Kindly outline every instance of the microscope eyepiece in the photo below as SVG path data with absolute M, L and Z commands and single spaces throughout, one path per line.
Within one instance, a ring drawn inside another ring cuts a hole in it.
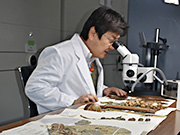
M 119 48 L 119 43 L 116 41 L 111 45 L 117 50 L 118 46 Z

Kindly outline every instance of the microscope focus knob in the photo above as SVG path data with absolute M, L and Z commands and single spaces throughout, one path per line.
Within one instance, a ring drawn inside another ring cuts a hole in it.
M 136 73 L 132 70 L 128 70 L 126 73 L 127 76 L 129 77 L 133 77 L 135 74 Z
M 147 80 L 147 76 L 146 75 L 139 81 L 142 83 L 146 81 Z M 144 73 L 140 73 L 137 75 L 137 79 L 138 78 Z

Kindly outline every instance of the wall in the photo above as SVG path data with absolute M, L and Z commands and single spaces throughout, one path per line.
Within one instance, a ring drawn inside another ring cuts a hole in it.
M 20 82 L 17 72 L 17 67 L 22 66 L 29 65 L 28 60 L 29 55 L 35 54 L 41 50 L 46 46 L 53 44 L 60 41 L 60 14 L 61 0 L 53 0 L 53 2 L 49 0 L 1 0 L 0 3 L 0 64 L 0 111 L 0 125 L 6 124 L 12 122 L 28 117 L 28 113 L 26 103 L 25 96 L 23 96 L 22 87 L 19 82 Z M 27 53 L 25 50 L 25 45 L 27 45 L 29 40 L 34 42 L 37 48 L 37 52 L 33 52 Z M 31 39 L 29 36 L 30 31 L 33 33 L 33 37 Z
M 169 79 L 175 79 L 177 74 L 180 70 L 180 64 L 178 60 L 180 56 L 179 49 L 180 49 L 179 45 L 180 41 L 179 34 L 180 36 L 180 7 L 178 6 L 164 3 L 163 0 L 153 0 L 155 1 L 147 0 L 130 0 L 129 3 L 129 15 L 128 22 L 130 26 L 130 28 L 128 34 L 128 46 L 131 52 L 137 53 L 138 54 L 140 58 L 140 62 L 145 65 L 144 60 L 143 60 L 146 56 L 143 49 L 140 44 L 139 33 L 140 32 L 144 32 L 147 42 L 154 42 L 155 40 L 155 29 L 158 28 L 160 29 L 160 37 L 166 38 L 167 40 L 167 45 L 169 45 L 169 47 L 167 51 L 161 51 L 158 58 L 158 66 L 165 74 L 168 80 Z

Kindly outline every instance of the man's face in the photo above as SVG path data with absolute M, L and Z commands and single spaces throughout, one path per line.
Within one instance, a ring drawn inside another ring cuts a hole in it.
M 101 38 L 102 39 L 99 39 L 97 33 L 94 34 L 96 34 L 94 40 L 93 38 L 93 43 L 90 48 L 89 48 L 92 54 L 92 57 L 102 58 L 106 58 L 105 57 L 108 53 L 109 51 L 114 49 L 112 45 L 115 41 L 117 41 L 120 36 L 120 35 L 117 34 L 112 32 L 107 32 L 103 34 Z

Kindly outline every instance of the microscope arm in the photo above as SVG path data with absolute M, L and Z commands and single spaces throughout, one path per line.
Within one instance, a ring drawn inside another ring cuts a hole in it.
M 163 79 L 163 81 L 160 81 L 160 83 L 166 85 L 167 87 L 168 83 L 167 80 L 163 72 L 158 68 L 153 68 L 149 70 L 148 70 L 141 75 L 135 82 L 132 87 L 130 93 L 135 91 L 134 90 L 134 89 L 137 84 L 145 75 L 151 71 L 155 71 L 159 72 Z M 160 80 L 158 77 L 158 82 Z

